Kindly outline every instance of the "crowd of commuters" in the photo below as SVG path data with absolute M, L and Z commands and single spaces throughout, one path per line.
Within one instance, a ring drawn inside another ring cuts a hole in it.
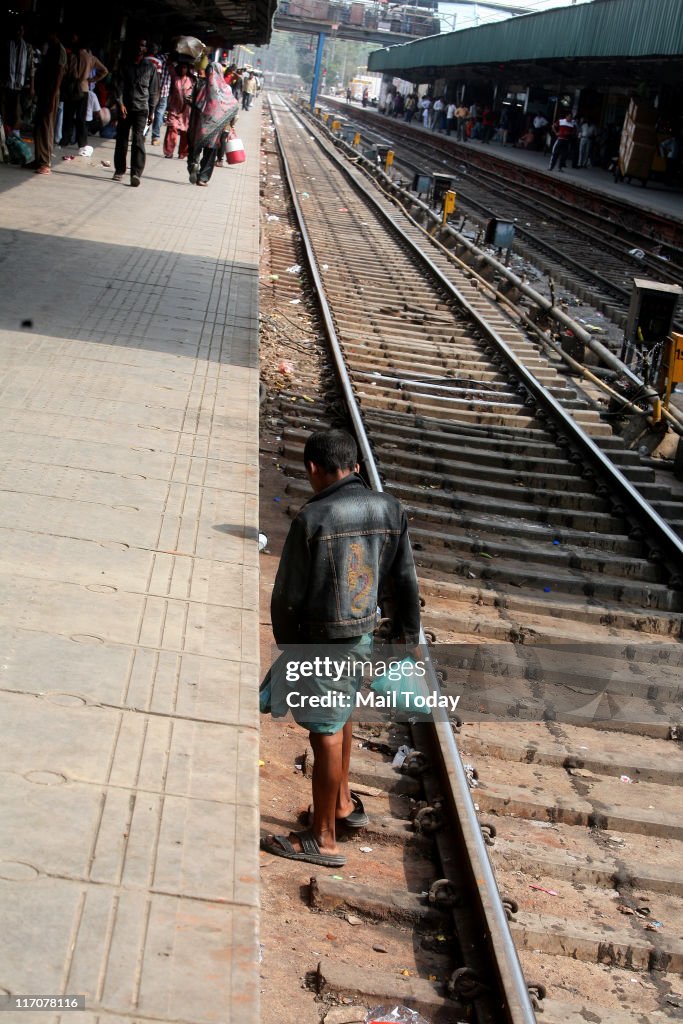
M 578 117 L 568 109 L 561 109 L 556 116 L 547 116 L 541 111 L 524 113 L 520 105 L 504 103 L 499 110 L 476 101 L 469 104 L 449 99 L 446 94 L 435 94 L 429 89 L 422 96 L 415 90 L 405 94 L 395 87 L 390 87 L 377 109 L 388 116 L 420 123 L 429 130 L 451 136 L 464 143 L 471 141 L 489 145 L 494 140 L 505 146 L 532 150 L 549 155 L 549 169 L 561 171 L 569 164 L 575 169 L 594 167 L 611 168 L 619 148 L 619 129 L 615 126 L 599 126 L 591 116 Z M 662 122 L 660 133 L 664 140 L 658 148 L 666 158 L 670 178 L 681 166 L 681 140 Z
M 146 141 L 163 148 L 164 157 L 187 160 L 190 183 L 206 187 L 215 166 L 222 166 L 240 106 L 247 112 L 260 88 L 260 77 L 251 70 L 168 49 L 139 36 L 112 57 L 97 53 L 75 32 L 66 32 L 62 26 L 53 23 L 30 40 L 22 22 L 16 22 L 0 50 L 0 67 L 2 128 L 10 158 L 39 174 L 49 175 L 55 148 L 77 147 L 81 155 L 89 155 L 88 139 L 93 134 L 115 139 L 114 180 L 121 181 L 129 170 L 131 187 L 139 186 L 145 169 Z M 32 134 L 33 154 L 25 140 Z

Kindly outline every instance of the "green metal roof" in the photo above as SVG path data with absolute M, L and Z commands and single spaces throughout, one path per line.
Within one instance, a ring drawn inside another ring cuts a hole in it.
M 514 18 L 493 24 L 444 34 L 379 50 L 370 54 L 368 64 L 370 70 L 398 74 L 404 70 L 424 68 L 456 67 L 460 65 L 495 64 L 518 61 L 624 58 L 662 57 L 683 56 L 683 0 L 593 0 L 593 2 Z

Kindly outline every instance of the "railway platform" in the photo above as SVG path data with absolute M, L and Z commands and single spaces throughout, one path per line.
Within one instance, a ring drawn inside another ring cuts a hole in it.
M 568 179 L 571 183 L 604 194 L 610 198 L 683 222 L 683 192 L 653 179 L 644 187 L 637 181 L 616 183 L 609 172 L 601 168 L 574 168 L 568 165 L 560 172 L 557 166 L 549 171 L 549 156 L 540 152 L 503 145 L 499 142 L 485 144 L 476 140 L 470 140 L 464 145 L 476 152 L 492 151 L 496 159 L 508 161 L 521 167 L 527 167 L 539 172 Z M 423 128 L 417 128 L 421 131 L 428 132 Z
M 561 173 L 556 166 L 553 172 L 549 170 L 549 156 L 540 152 L 503 145 L 498 140 L 487 144 L 477 140 L 470 140 L 466 143 L 458 143 L 452 135 L 449 139 L 474 159 L 490 154 L 493 158 L 538 172 L 590 190 L 595 193 L 601 193 L 609 198 L 683 223 L 683 192 L 656 180 L 650 180 L 645 188 L 638 181 L 616 183 L 609 172 L 600 168 L 577 169 L 567 166 Z M 350 117 L 360 116 L 365 121 L 372 119 L 373 127 L 380 132 L 383 124 L 389 128 L 396 124 L 435 139 L 446 139 L 445 134 L 424 128 L 415 118 L 408 127 L 401 119 L 397 121 L 353 103 L 347 104 L 326 96 L 321 100 Z
M 50 177 L 0 165 L 2 252 L 2 518 L 2 754 L 0 888 L 3 916 L 0 995 L 85 995 L 84 1024 L 126 1021 L 256 1024 L 259 1019 L 258 892 L 258 311 L 260 102 L 239 120 L 248 162 L 215 171 L 209 188 L 190 187 L 184 162 L 149 147 L 141 188 L 111 181 L 114 142 L 96 141 L 93 159 L 55 160 Z M 62 1019 L 55 1009 L 39 1017 L 46 1024 Z

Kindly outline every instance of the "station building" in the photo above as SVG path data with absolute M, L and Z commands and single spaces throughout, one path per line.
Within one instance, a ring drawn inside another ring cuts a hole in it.
M 565 7 L 384 48 L 369 55 L 369 69 L 383 74 L 385 91 L 395 80 L 422 86 L 455 101 L 492 107 L 498 114 L 507 106 L 521 127 L 540 112 L 552 122 L 566 110 L 594 121 L 612 142 L 618 139 L 631 99 L 635 98 L 655 109 L 661 135 L 678 139 L 678 167 L 683 136 L 683 4 L 678 0 L 595 0 L 591 3 Z

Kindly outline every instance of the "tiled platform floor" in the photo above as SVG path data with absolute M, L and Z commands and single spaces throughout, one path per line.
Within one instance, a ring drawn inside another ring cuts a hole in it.
M 184 163 L 150 147 L 142 187 L 112 182 L 113 141 L 98 143 L 93 159 L 63 162 L 58 151 L 51 177 L 0 166 L 0 317 L 2 454 L 0 458 L 0 622 L 2 649 L 0 688 L 0 900 L 2 912 L 0 992 L 86 994 L 87 1011 L 78 1021 L 146 1020 L 256 1024 L 258 1017 L 258 197 L 260 102 L 239 121 L 248 163 L 216 170 L 209 189 L 190 186 Z

